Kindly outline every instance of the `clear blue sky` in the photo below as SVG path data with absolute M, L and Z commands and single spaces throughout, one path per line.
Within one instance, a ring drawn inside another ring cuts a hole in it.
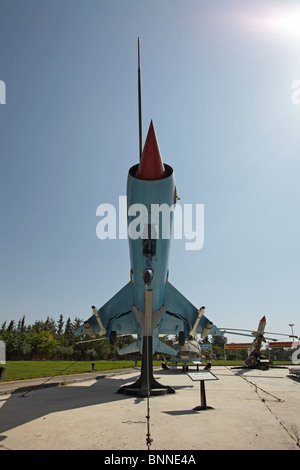
M 255 329 L 261 316 L 266 315 L 268 331 L 290 332 L 289 323 L 295 323 L 294 332 L 300 335 L 300 251 L 299 247 L 300 231 L 300 105 L 292 102 L 292 83 L 300 78 L 300 6 L 298 2 L 253 0 L 238 1 L 164 0 L 0 0 L 0 79 L 6 83 L 6 105 L 0 105 L 0 321 L 25 317 L 27 324 L 50 316 L 57 320 L 60 316 L 87 319 L 91 313 L 90 305 L 101 306 L 129 280 L 128 240 L 99 240 L 96 235 L 96 208 L 103 203 L 117 204 L 119 195 L 125 195 L 128 168 L 138 162 L 137 60 L 137 37 L 141 37 L 143 136 L 153 120 L 163 160 L 173 167 L 181 204 L 205 204 L 205 241 L 202 251 L 186 251 L 184 241 L 176 240 L 172 243 L 169 281 L 198 307 L 206 305 L 206 314 L 217 326 Z

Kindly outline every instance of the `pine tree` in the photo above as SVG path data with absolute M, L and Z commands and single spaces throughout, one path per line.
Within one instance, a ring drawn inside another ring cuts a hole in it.
M 18 332 L 23 333 L 26 331 L 25 322 L 25 314 L 22 318 L 22 319 L 19 320 L 17 330 Z
M 57 335 L 62 335 L 63 333 L 63 327 L 64 323 L 63 319 L 63 315 L 61 314 L 57 323 Z
M 64 335 L 68 342 L 68 346 L 69 345 L 73 344 L 74 340 L 73 327 L 70 317 L 68 317 L 65 327 Z
M 15 330 L 15 321 L 13 320 L 12 319 L 7 328 L 8 333 L 9 332 L 14 332 Z

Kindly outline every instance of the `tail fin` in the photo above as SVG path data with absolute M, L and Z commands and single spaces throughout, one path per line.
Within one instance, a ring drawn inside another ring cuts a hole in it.
M 138 340 L 126 346 L 121 349 L 118 349 L 118 354 L 121 355 L 129 354 L 133 353 L 140 352 L 141 348 L 140 343 L 140 341 Z
M 139 352 L 143 351 L 142 350 L 142 341 L 138 340 L 137 340 L 132 343 L 126 346 L 121 349 L 118 349 L 118 354 L 121 355 L 129 354 Z M 164 343 L 158 340 L 158 344 L 155 350 L 155 352 L 159 352 L 168 355 L 172 356 L 176 356 L 178 352 L 178 350 L 176 350 Z
M 158 352 L 172 356 L 176 356 L 178 353 L 178 351 L 159 340 L 156 348 L 156 352 Z

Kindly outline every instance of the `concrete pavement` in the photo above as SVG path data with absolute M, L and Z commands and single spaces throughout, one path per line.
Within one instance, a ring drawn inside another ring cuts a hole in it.
M 236 370 L 224 367 L 213 366 L 211 370 L 219 379 L 205 382 L 207 404 L 211 409 L 194 411 L 195 406 L 200 405 L 200 382 L 191 380 L 189 376 L 180 370 L 155 370 L 155 377 L 158 381 L 175 389 L 177 393 L 150 397 L 150 431 L 152 440 L 151 450 L 210 450 L 214 449 L 233 450 L 264 450 L 300 450 L 300 379 L 290 375 L 288 369 L 252 370 Z M 102 375 L 101 379 L 96 380 L 97 373 L 86 380 L 55 387 L 34 389 L 27 394 L 16 389 L 13 393 L 2 394 L 0 398 L 0 449 L 98 450 L 146 450 L 147 415 L 147 399 L 118 394 L 117 390 L 123 385 L 135 381 L 140 371 L 132 370 Z
M 136 369 L 115 369 L 115 370 L 99 372 L 80 373 L 67 375 L 62 375 L 54 376 L 32 379 L 26 379 L 17 381 L 5 382 L 0 382 L 0 395 L 10 394 L 15 393 L 22 392 L 27 394 L 33 390 L 37 389 L 50 387 L 54 387 L 87 381 L 89 381 L 93 379 L 109 377 L 120 374 L 126 374 L 131 372 Z

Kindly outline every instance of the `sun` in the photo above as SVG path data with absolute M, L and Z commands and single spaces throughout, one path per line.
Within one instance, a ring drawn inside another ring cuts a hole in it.
M 276 10 L 271 12 L 267 22 L 270 29 L 276 32 L 280 32 L 290 37 L 300 37 L 300 7 L 296 6 L 293 8 Z

